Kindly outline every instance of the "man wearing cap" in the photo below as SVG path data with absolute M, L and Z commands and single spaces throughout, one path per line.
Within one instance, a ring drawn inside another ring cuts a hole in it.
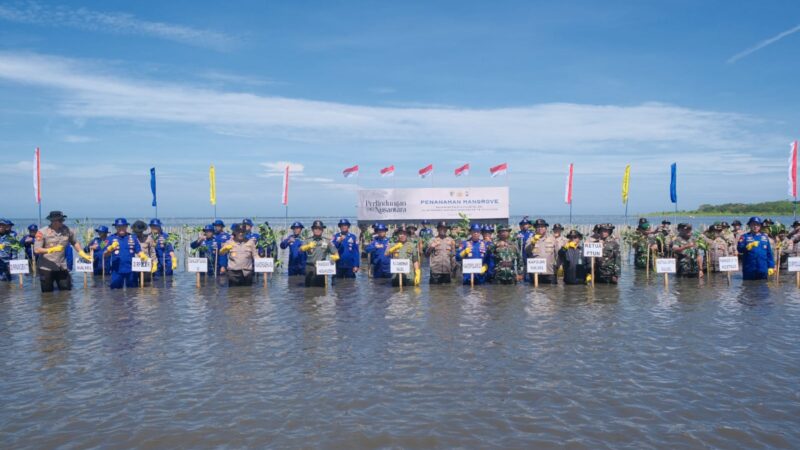
M 568 241 L 568 239 L 562 235 L 564 228 L 560 223 L 555 223 L 552 228 L 552 235 L 556 242 L 556 249 L 562 248 Z
M 258 254 L 255 240 L 247 238 L 247 228 L 242 224 L 234 224 L 232 227 L 233 237 L 221 247 L 220 253 L 227 255 L 227 272 L 228 286 L 251 286 L 253 281 L 254 271 L 254 259 Z
M 430 239 L 434 237 L 434 231 L 429 227 L 430 221 L 426 219 L 421 221 L 421 228 L 419 231 L 419 237 L 425 240 Z
M 482 262 L 482 268 L 481 273 L 475 274 L 463 274 L 463 283 L 468 284 L 472 283 L 474 278 L 474 284 L 483 284 L 487 282 L 488 260 L 488 243 L 482 239 L 481 231 L 481 226 L 474 222 L 470 227 L 471 238 L 462 243 L 456 256 L 456 260 L 460 262 L 466 259 L 480 259 Z
M 675 236 L 671 230 L 671 222 L 665 218 L 661 223 L 661 225 L 658 229 L 656 235 L 656 241 L 658 248 L 659 256 L 667 258 L 672 256 L 672 241 L 674 240 Z
M 141 249 L 140 243 L 136 236 L 129 234 L 128 229 L 129 224 L 125 218 L 117 218 L 114 222 L 116 233 L 109 236 L 108 243 L 104 253 L 107 258 L 110 256 L 111 260 L 111 278 L 110 289 L 120 289 L 124 287 L 136 287 L 137 283 L 136 272 L 133 272 L 133 259 L 138 258 L 143 261 L 147 261 L 151 259 Z M 155 260 L 152 264 L 156 264 Z
M 491 224 L 486 224 L 481 226 L 481 231 L 482 239 L 487 243 L 487 249 L 491 248 L 493 241 L 494 228 Z M 487 263 L 486 282 L 490 283 L 494 280 L 495 270 L 494 261 L 492 257 L 487 257 Z
M 197 239 L 190 244 L 190 248 L 196 253 L 197 257 L 206 258 L 208 266 L 207 274 L 214 274 L 214 264 L 216 249 L 216 242 L 214 236 L 214 228 L 212 224 L 209 224 L 204 226 L 202 231 Z
M 523 268 L 524 267 L 519 249 L 515 244 L 510 241 L 510 236 L 511 228 L 507 225 L 499 225 L 497 240 L 490 244 L 488 252 L 491 264 L 494 268 L 494 280 L 501 284 L 514 284 L 522 280 Z
M 289 254 L 288 273 L 290 276 L 301 275 L 305 275 L 307 254 L 299 249 L 304 244 L 301 235 L 304 225 L 300 222 L 294 222 L 291 226 L 292 233 L 280 243 L 280 249 L 289 249 Z
M 421 274 L 418 249 L 417 245 L 409 240 L 407 232 L 404 228 L 400 227 L 394 232 L 398 242 L 385 250 L 385 255 L 391 259 L 408 259 L 414 270 L 413 272 L 414 276 L 413 282 L 414 286 L 419 286 L 421 279 Z M 391 282 L 392 286 L 399 286 L 400 282 L 400 277 L 403 277 L 403 285 L 410 285 L 409 280 L 406 274 L 394 274 Z
M 249 218 L 244 218 L 241 223 L 245 234 L 245 239 L 252 240 L 257 243 L 261 235 L 253 231 L 254 222 Z
M 519 243 L 520 247 L 520 253 L 524 253 L 524 248 L 528 241 L 534 234 L 531 228 L 532 223 L 526 215 L 519 223 L 519 231 L 517 234 L 516 238 Z
M 151 231 L 150 236 L 153 240 L 155 244 L 156 255 L 161 269 L 153 273 L 161 276 L 172 276 L 177 267 L 178 261 L 172 243 L 169 242 L 169 235 L 163 231 L 162 223 L 159 219 L 155 218 L 150 221 L 149 227 Z
M 451 283 L 451 278 L 456 268 L 456 262 L 455 258 L 456 248 L 456 244 L 453 238 L 448 235 L 450 228 L 445 221 L 440 221 L 437 225 L 437 236 L 432 238 L 425 249 L 425 255 L 429 258 L 430 274 L 430 284 L 447 284 Z
M 316 263 L 330 257 L 330 261 L 336 263 L 339 259 L 339 254 L 337 249 L 331 241 L 322 236 L 325 226 L 323 222 L 319 220 L 315 220 L 311 225 L 312 236 L 303 243 L 300 250 L 306 254 L 305 283 L 306 287 L 316 286 L 317 287 L 325 287 L 325 275 L 316 275 Z
M 390 240 L 386 235 L 388 230 L 385 224 L 377 223 L 374 226 L 375 234 L 372 241 L 367 245 L 366 250 L 369 256 L 372 267 L 372 276 L 375 278 L 391 278 L 390 267 L 390 259 L 385 253 L 386 248 L 388 248 Z
M 746 232 L 746 231 L 742 229 L 742 224 L 740 220 L 736 219 L 731 222 L 732 229 L 731 232 L 732 232 L 736 241 L 737 245 L 739 240 Z
M 774 274 L 774 260 L 771 246 L 768 238 L 761 230 L 763 221 L 760 217 L 754 216 L 749 219 L 748 224 L 750 228 L 750 232 L 746 233 L 739 238 L 737 246 L 737 251 L 742 257 L 742 271 L 744 280 L 763 280 Z
M 141 249 L 141 253 L 145 254 L 151 262 L 151 268 L 150 273 L 143 273 L 140 275 L 145 283 L 151 282 L 155 273 L 160 269 L 160 260 L 156 249 L 156 245 L 153 236 L 157 236 L 157 233 L 145 234 L 149 226 L 143 221 L 137 220 L 131 226 L 133 233 L 140 244 Z
M 13 277 L 10 272 L 10 261 L 16 257 L 15 253 L 12 246 L 17 242 L 16 233 L 12 230 L 13 222 L 4 218 L 0 220 L 0 281 L 11 281 Z
M 648 263 L 651 259 L 654 253 L 658 249 L 651 229 L 651 225 L 646 218 L 640 218 L 637 228 L 631 239 L 631 245 L 634 249 L 634 264 L 636 269 L 646 269 Z
M 338 252 L 339 259 L 336 263 L 337 268 L 336 273 L 336 278 L 355 278 L 360 268 L 360 253 L 358 243 L 358 237 L 349 231 L 351 225 L 348 219 L 343 218 L 337 223 L 340 231 L 333 235 L 333 242 Z
M 224 230 L 225 226 L 224 221 L 217 219 L 213 222 L 214 230 L 215 244 L 217 249 L 221 249 L 224 244 L 231 240 L 232 236 Z M 220 275 L 226 273 L 227 261 L 227 256 L 218 251 L 215 256 L 216 259 L 215 264 Z
M 525 258 L 542 258 L 546 259 L 546 272 L 539 274 L 539 281 L 543 283 L 557 284 L 557 278 L 555 275 L 557 255 L 558 250 L 555 238 L 546 232 L 549 225 L 545 220 L 540 218 L 534 222 L 534 233 L 527 242 L 525 246 Z M 531 273 L 527 278 L 532 279 Z
M 596 267 L 595 274 L 597 283 L 617 284 L 621 273 L 621 255 L 619 243 L 613 234 L 615 228 L 613 224 L 607 223 L 598 225 L 599 236 L 597 241 L 603 244 L 603 256 L 596 261 Z
M 730 247 L 728 243 L 722 236 L 723 230 L 723 225 L 719 222 L 717 222 L 708 228 L 703 238 L 708 242 L 708 253 L 707 257 L 709 260 L 712 273 L 713 272 L 719 272 L 719 258 L 730 256 Z
M 28 234 L 22 238 L 21 243 L 24 247 L 26 258 L 32 261 L 35 259 L 33 253 L 33 247 L 35 243 L 35 237 L 38 231 L 38 225 L 34 224 L 30 224 L 27 228 Z
M 567 241 L 565 245 L 560 248 L 558 254 L 558 264 L 564 273 L 564 284 L 571 285 L 585 284 L 587 281 L 587 271 L 585 262 L 583 256 L 583 249 L 581 242 L 583 236 L 578 230 L 571 230 L 566 237 Z
M 98 235 L 89 242 L 89 249 L 92 253 L 93 257 L 93 271 L 94 275 L 103 275 L 110 272 L 111 264 L 110 258 L 104 258 L 103 255 L 107 242 L 109 231 L 108 227 L 101 225 L 94 229 L 97 234 Z
M 691 224 L 686 223 L 682 223 L 677 225 L 678 234 L 672 241 L 672 245 L 671 250 L 676 259 L 677 273 L 678 277 L 692 278 L 696 277 L 703 278 L 703 257 L 692 234 L 693 229 Z
M 52 292 L 56 286 L 61 290 L 70 290 L 72 285 L 67 263 L 65 251 L 67 247 L 74 247 L 80 257 L 87 261 L 92 261 L 92 257 L 84 252 L 73 231 L 64 225 L 65 215 L 59 211 L 51 211 L 46 219 L 50 221 L 50 225 L 37 233 L 34 245 L 34 254 L 39 255 L 38 262 L 38 270 L 42 292 Z

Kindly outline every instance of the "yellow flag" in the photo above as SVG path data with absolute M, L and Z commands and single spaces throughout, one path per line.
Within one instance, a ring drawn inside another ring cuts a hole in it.
M 210 201 L 211 205 L 216 205 L 216 182 L 215 169 L 214 165 L 211 165 L 209 170 L 210 192 Z
M 627 204 L 628 200 L 629 190 L 630 175 L 630 171 L 631 165 L 626 165 L 626 166 L 622 183 L 622 200 L 623 204 Z

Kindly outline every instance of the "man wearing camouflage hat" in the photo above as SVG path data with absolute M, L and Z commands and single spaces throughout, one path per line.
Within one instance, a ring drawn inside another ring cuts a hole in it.
M 524 265 L 518 247 L 509 240 L 511 229 L 509 225 L 500 225 L 497 230 L 498 232 L 497 240 L 492 243 L 489 248 L 489 257 L 494 268 L 494 280 L 501 284 L 514 284 L 522 280 L 523 269 Z
M 613 235 L 614 225 L 607 223 L 598 225 L 599 236 L 598 241 L 603 244 L 603 256 L 597 262 L 595 274 L 596 278 L 595 282 L 600 283 L 617 284 L 621 273 L 621 255 L 619 243 Z
M 316 274 L 316 263 L 327 258 L 334 263 L 339 260 L 339 254 L 337 249 L 331 241 L 322 236 L 325 226 L 321 220 L 315 220 L 311 226 L 312 236 L 304 242 L 300 249 L 306 256 L 305 286 L 308 287 L 314 286 L 319 287 L 325 287 L 325 276 Z

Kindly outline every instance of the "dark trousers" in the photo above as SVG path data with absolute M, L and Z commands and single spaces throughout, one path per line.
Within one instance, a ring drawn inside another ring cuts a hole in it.
M 253 282 L 254 274 L 253 272 L 245 272 L 241 270 L 228 270 L 227 274 L 228 280 L 228 286 L 251 286 Z
M 71 290 L 72 286 L 72 280 L 69 272 L 65 270 L 51 271 L 53 270 L 40 270 L 40 276 L 41 292 L 53 292 L 56 285 L 59 290 Z
M 356 278 L 356 274 L 353 272 L 353 268 L 351 267 L 337 267 L 335 278 Z
M 134 272 L 124 273 L 112 272 L 111 275 L 110 289 L 119 289 L 123 288 L 123 286 L 131 288 L 137 287 L 139 278 L 139 272 Z
M 554 274 L 552 275 L 539 274 L 538 278 L 539 284 L 557 284 L 557 275 Z M 534 282 L 534 274 L 528 274 L 530 283 L 533 284 Z
M 437 274 L 431 273 L 430 276 L 430 281 L 429 279 L 430 284 L 449 284 L 453 281 L 450 273 L 443 274 Z
M 409 277 L 404 274 L 395 274 L 392 279 L 391 284 L 392 286 L 397 287 L 399 286 L 400 281 L 400 277 L 404 278 L 403 279 L 403 285 L 407 287 L 408 286 L 413 286 L 413 281 Z
M 325 287 L 325 276 L 320 275 L 316 275 L 313 270 L 308 270 L 305 275 L 305 287 Z

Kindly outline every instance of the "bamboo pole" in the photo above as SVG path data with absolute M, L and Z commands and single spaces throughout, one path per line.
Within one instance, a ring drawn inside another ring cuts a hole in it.
M 591 286 L 594 287 L 595 285 L 595 257 L 591 257 Z
M 534 274 L 534 287 L 537 288 L 538 288 L 539 284 L 539 273 L 537 272 L 535 273 Z

